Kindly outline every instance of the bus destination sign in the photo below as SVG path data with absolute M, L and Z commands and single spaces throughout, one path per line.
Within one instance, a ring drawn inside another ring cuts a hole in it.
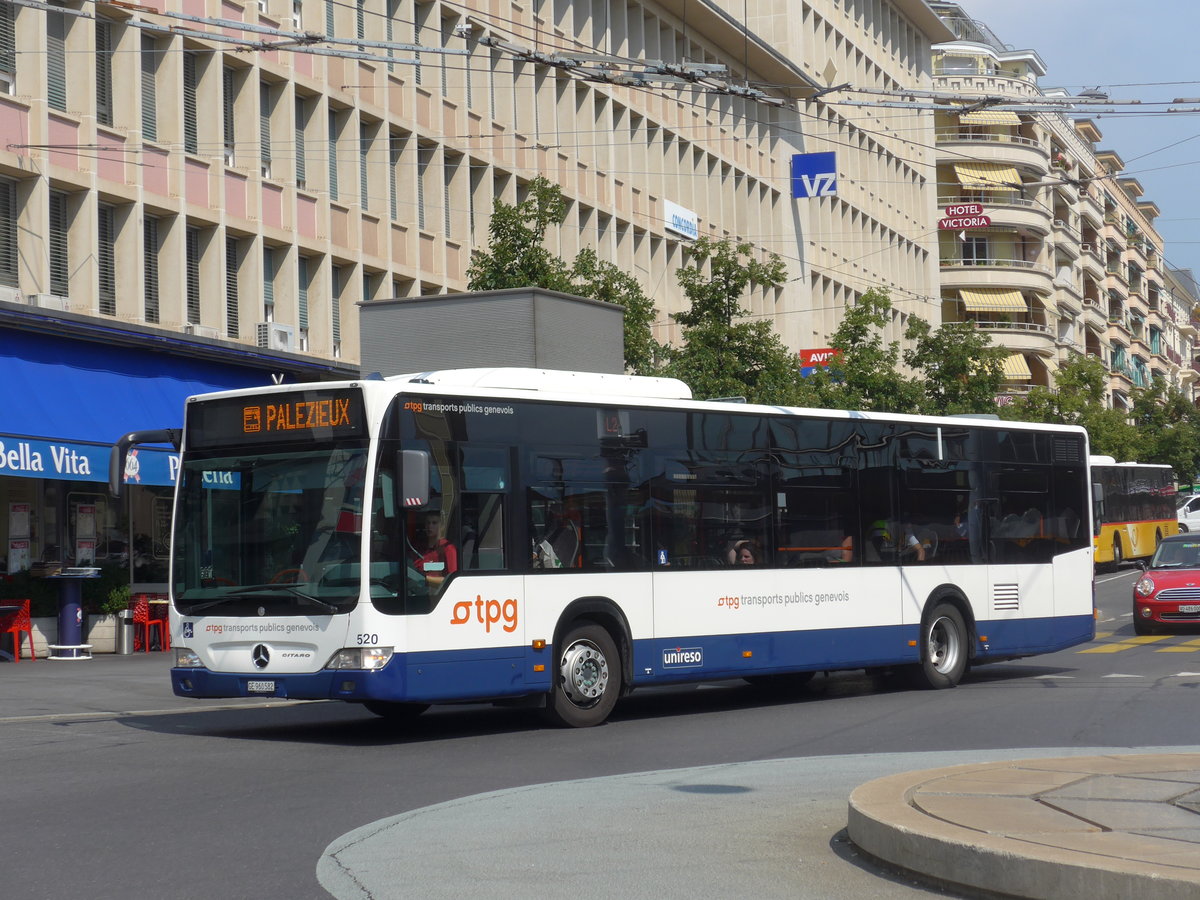
M 242 443 L 263 443 L 275 441 L 304 441 L 362 437 L 366 435 L 365 409 L 361 393 L 354 390 L 315 390 L 199 401 L 188 406 L 187 444 L 190 448 L 226 446 Z
M 331 397 L 320 399 L 289 400 L 285 402 L 256 404 L 243 406 L 243 432 L 249 434 L 263 432 L 283 432 L 324 428 L 348 427 L 352 425 L 350 414 L 350 399 L 346 397 Z

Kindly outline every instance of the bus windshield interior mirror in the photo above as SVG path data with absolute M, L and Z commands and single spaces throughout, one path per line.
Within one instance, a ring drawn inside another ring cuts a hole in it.
M 405 508 L 418 508 L 428 505 L 430 494 L 430 454 L 425 450 L 400 450 L 399 467 L 402 473 L 402 503 Z

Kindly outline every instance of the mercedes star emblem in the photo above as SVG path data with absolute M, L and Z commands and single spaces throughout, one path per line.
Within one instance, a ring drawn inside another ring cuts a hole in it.
M 260 669 L 264 669 L 268 666 L 270 659 L 270 652 L 266 645 L 262 644 L 258 644 L 253 648 L 252 655 L 253 664 Z

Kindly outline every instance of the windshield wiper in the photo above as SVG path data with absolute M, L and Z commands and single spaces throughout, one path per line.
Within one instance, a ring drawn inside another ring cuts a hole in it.
M 189 614 L 195 614 L 201 611 L 238 600 L 254 596 L 277 597 L 282 593 L 305 600 L 331 613 L 341 612 L 339 607 L 304 592 L 292 585 L 286 584 L 265 584 L 248 586 L 228 591 L 223 597 L 190 607 Z

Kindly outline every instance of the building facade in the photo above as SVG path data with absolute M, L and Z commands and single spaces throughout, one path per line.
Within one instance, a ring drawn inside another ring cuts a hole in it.
M 1114 408 L 1130 408 L 1130 392 L 1159 379 L 1188 392 L 1194 382 L 1192 313 L 1194 298 L 1181 283 L 1168 292 L 1162 239 L 1152 224 L 1159 211 L 1135 178 L 1121 176 L 1124 165 L 1116 152 L 1098 148 L 1103 135 L 1092 120 L 1071 113 L 1080 106 L 1060 92 L 1043 92 L 1038 83 L 1046 68 L 1034 50 L 1010 50 L 983 24 L 968 18 L 956 3 L 933 3 L 957 39 L 934 47 L 935 87 L 952 97 L 937 114 L 939 205 L 970 205 L 985 212 L 989 225 L 940 235 L 941 285 L 944 321 L 972 321 L 1010 352 L 1004 367 L 1008 394 L 1021 394 L 1036 385 L 1053 387 L 1056 369 L 1074 354 L 1085 353 L 1103 361 L 1108 371 L 1107 403 Z
M 895 87 L 929 84 L 931 39 L 946 35 L 921 0 L 755 4 L 745 28 L 742 8 L 676 0 L 630 4 L 551 0 L 522 4 L 309 0 L 160 0 L 147 5 L 0 3 L 0 48 L 0 86 L 0 129 L 15 138 L 0 148 L 0 206 L 9 225 L 0 238 L 0 298 L 354 363 L 358 355 L 355 303 L 464 290 L 472 250 L 485 245 L 493 200 L 519 201 L 530 178 L 542 174 L 561 186 L 570 210 L 550 249 L 569 260 L 586 246 L 635 275 L 659 306 L 658 338 L 671 339 L 682 298 L 674 276 L 694 235 L 749 241 L 759 255 L 777 252 L 790 267 L 787 285 L 749 298 L 752 315 L 773 317 L 787 344 L 802 347 L 832 330 L 846 301 L 874 285 L 894 287 L 901 308 L 936 314 L 936 263 L 922 235 L 931 201 L 927 141 L 870 116 L 849 116 L 809 97 L 840 82 Z M 787 162 L 795 151 L 835 150 L 843 190 L 798 204 L 791 197 Z

